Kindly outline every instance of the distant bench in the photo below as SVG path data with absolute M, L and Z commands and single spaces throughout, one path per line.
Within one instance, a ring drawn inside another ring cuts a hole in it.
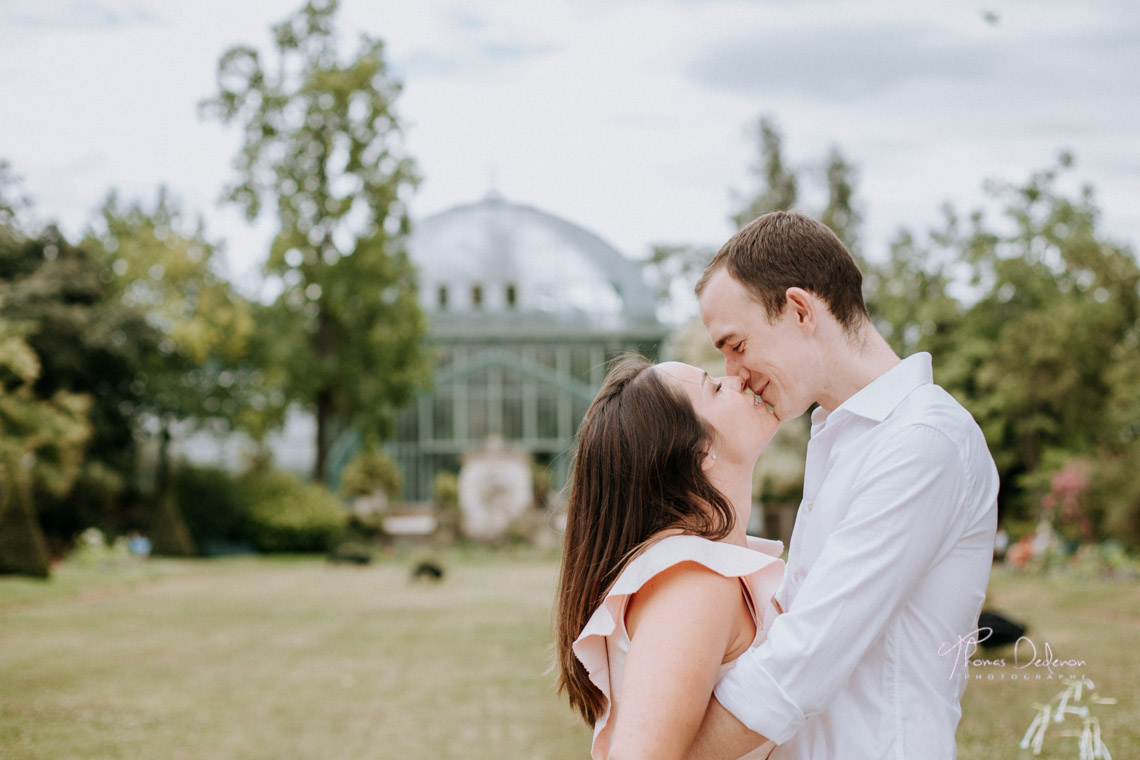
M 384 516 L 382 520 L 384 531 L 391 536 L 402 536 L 411 537 L 428 536 L 434 534 L 439 526 L 438 518 L 432 513 L 413 513 L 411 514 L 394 514 Z

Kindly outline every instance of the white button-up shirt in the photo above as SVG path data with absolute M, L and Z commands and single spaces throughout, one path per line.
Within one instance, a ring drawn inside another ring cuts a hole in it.
M 772 760 L 942 760 L 956 757 L 955 735 L 967 675 L 958 643 L 975 630 L 989 578 L 996 528 L 997 472 L 983 436 L 970 414 L 933 380 L 929 353 L 908 357 L 830 412 L 816 408 L 807 453 L 803 500 L 794 525 L 785 578 L 775 598 L 786 612 L 773 623 L 765 643 L 745 653 L 715 688 L 717 700 L 751 729 L 779 743 Z

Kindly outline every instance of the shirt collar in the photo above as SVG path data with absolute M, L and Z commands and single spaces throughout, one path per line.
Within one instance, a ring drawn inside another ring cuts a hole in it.
M 840 412 L 863 417 L 879 423 L 884 420 L 904 398 L 919 386 L 933 382 L 931 354 L 921 351 L 906 358 L 850 397 L 829 413 L 821 407 L 814 410 L 811 417 L 813 435 L 821 430 L 826 420 Z

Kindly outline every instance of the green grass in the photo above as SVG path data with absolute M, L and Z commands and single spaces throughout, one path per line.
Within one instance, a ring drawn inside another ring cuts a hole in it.
M 1082 660 L 1083 667 L 1053 666 L 1055 674 L 1082 674 L 1094 683 L 1098 694 L 1118 700 L 1115 705 L 1091 705 L 1091 713 L 1100 721 L 1104 742 L 1116 760 L 1140 757 L 1140 702 L 1137 687 L 1140 682 L 1140 582 L 1114 581 L 1067 575 L 1028 576 L 996 569 L 990 585 L 989 604 L 1027 625 L 1039 659 L 1044 660 L 1047 642 L 1056 661 Z M 998 652 L 977 654 L 989 660 L 1005 659 L 1005 667 L 985 665 L 971 669 L 971 677 L 963 702 L 963 718 L 958 734 L 960 760 L 1034 757 L 1030 752 L 1016 749 L 1034 715 L 1034 705 L 1048 702 L 1066 686 L 1062 680 L 1048 680 L 1049 668 L 1041 665 L 1015 669 L 1013 647 Z M 1040 758 L 1079 758 L 1077 738 L 1061 736 L 1061 729 L 1077 726 L 1074 718 L 1050 731 Z M 1024 664 L 1030 648 L 1018 647 L 1018 664 Z
M 562 758 L 581 755 L 590 734 L 554 696 L 546 670 L 550 604 L 555 566 L 551 560 L 474 558 L 449 560 L 447 578 L 439 585 L 409 582 L 407 561 L 390 561 L 369 567 L 332 566 L 319 560 L 287 561 L 256 559 L 159 563 L 153 568 L 111 573 L 104 583 L 91 573 L 59 573 L 66 594 L 47 584 L 6 579 L 0 585 L 0 757 L 10 760 L 29 758 L 314 758 Z
M 364 758 L 586 758 L 590 733 L 553 694 L 548 668 L 549 610 L 557 567 L 555 559 L 455 551 L 446 557 L 447 577 L 438 585 L 408 581 L 409 557 L 393 557 L 368 567 L 332 566 L 319 560 L 238 558 L 204 561 L 157 561 L 111 569 L 62 567 L 51 582 L 0 578 L 0 759 L 153 758 L 309 759 Z M 1062 578 L 1049 580 L 997 573 L 991 588 L 994 606 L 1028 622 L 1039 649 L 1048 641 L 1060 657 L 1086 659 L 1084 673 L 1119 704 L 1095 708 L 1114 758 L 1140 757 L 1140 708 L 1134 695 L 1140 670 L 1140 584 Z M 965 696 L 959 755 L 963 760 L 1031 757 L 1015 747 L 1032 717 L 1032 704 L 1055 694 L 1058 682 L 972 680 Z M 1042 758 L 1077 758 L 1075 739 L 1053 739 Z M 972 674 L 999 674 L 1002 668 L 975 668 Z

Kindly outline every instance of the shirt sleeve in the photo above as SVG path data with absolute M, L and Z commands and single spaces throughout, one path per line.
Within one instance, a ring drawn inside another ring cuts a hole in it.
M 873 643 L 881 636 L 888 621 L 944 545 L 959 514 L 967 474 L 955 443 L 942 432 L 918 423 L 885 440 L 870 457 L 852 489 L 849 510 L 824 543 L 814 567 L 801 584 L 790 610 L 776 619 L 764 644 L 745 653 L 714 689 L 719 702 L 749 728 L 780 744 L 790 739 L 810 717 L 825 709 Z

